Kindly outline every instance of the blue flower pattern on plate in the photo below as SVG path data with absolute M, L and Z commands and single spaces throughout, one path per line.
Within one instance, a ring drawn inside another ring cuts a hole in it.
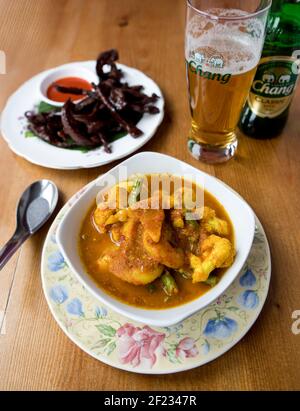
M 50 290 L 50 292 L 49 294 L 51 299 L 58 304 L 61 304 L 65 302 L 68 298 L 68 293 L 66 287 L 59 285 L 55 285 L 57 286 L 53 286 Z
M 259 298 L 256 292 L 252 290 L 246 290 L 239 296 L 238 301 L 240 304 L 241 305 L 247 309 L 254 309 L 258 306 L 259 302 Z
M 202 354 L 205 355 L 209 353 L 210 349 L 210 345 L 206 339 L 205 341 L 202 345 Z
M 256 278 L 251 269 L 247 269 L 245 273 L 241 276 L 239 281 L 241 286 L 244 287 L 252 287 L 256 282 Z
M 48 266 L 49 270 L 56 272 L 65 267 L 65 261 L 60 251 L 57 251 L 53 253 L 48 257 Z
M 75 298 L 69 302 L 67 306 L 67 309 L 68 313 L 78 316 L 84 316 L 84 311 L 83 313 L 82 305 L 81 301 L 77 298 Z
M 102 318 L 107 316 L 108 312 L 106 308 L 102 306 L 101 307 L 97 306 L 95 310 L 96 319 L 97 318 Z
M 222 317 L 218 318 L 215 318 L 208 321 L 204 330 L 204 334 L 205 336 L 214 338 L 222 340 L 230 337 L 236 332 L 238 327 L 236 321 L 230 318 L 226 317 Z

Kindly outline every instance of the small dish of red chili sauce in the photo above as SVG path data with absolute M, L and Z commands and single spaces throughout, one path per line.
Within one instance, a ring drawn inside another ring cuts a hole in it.
M 64 77 L 66 78 L 59 79 L 55 81 L 48 87 L 47 92 L 47 98 L 54 101 L 59 102 L 66 102 L 69 98 L 73 101 L 79 100 L 86 96 L 84 93 L 82 94 L 66 93 L 60 92 L 57 86 L 68 88 L 76 88 L 88 91 L 92 89 L 92 84 L 87 81 L 81 78 L 77 77 Z
M 73 101 L 78 101 L 85 97 L 86 93 L 79 94 L 75 92 L 66 93 L 59 90 L 58 86 L 62 87 L 80 89 L 88 91 L 92 90 L 92 83 L 98 83 L 99 81 L 97 75 L 92 71 L 82 67 L 73 67 L 71 68 L 65 68 L 55 69 L 47 73 L 47 74 L 43 79 L 40 87 L 41 99 L 50 104 L 56 106 L 62 106 L 69 98 Z

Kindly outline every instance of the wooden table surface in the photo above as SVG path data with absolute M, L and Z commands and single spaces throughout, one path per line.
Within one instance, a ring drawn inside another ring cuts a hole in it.
M 300 237 L 299 232 L 300 210 L 300 133 L 299 129 L 300 107 L 300 87 L 293 103 L 288 124 L 280 137 L 271 141 L 257 141 L 241 136 L 237 156 L 227 164 L 215 166 L 200 164 L 187 153 L 186 144 L 189 120 L 183 52 L 185 15 L 185 0 L 55 0 L 0 0 L 0 48 L 7 54 L 7 75 L 0 75 L 0 112 L 9 95 L 28 78 L 44 69 L 71 61 L 93 59 L 103 50 L 114 47 L 120 51 L 121 62 L 144 71 L 160 85 L 166 98 L 167 111 L 163 125 L 153 139 L 143 149 L 167 153 L 221 179 L 241 194 L 254 209 L 264 226 L 270 242 L 273 268 L 269 296 L 259 319 L 238 345 L 217 360 L 194 370 L 167 376 L 155 376 L 139 375 L 114 369 L 88 356 L 70 341 L 59 328 L 49 311 L 41 288 L 40 267 L 41 249 L 51 222 L 25 244 L 0 273 L 0 310 L 5 312 L 6 334 L 0 336 L 0 389 L 101 390 L 163 390 L 300 389 L 300 336 L 292 333 L 292 312 L 300 309 Z M 35 166 L 12 153 L 5 142 L 0 138 L 0 237 L 2 245 L 11 236 L 15 222 L 15 207 L 19 196 L 30 182 L 42 178 L 49 178 L 57 184 L 61 193 L 60 206 L 81 187 L 116 164 L 94 169 L 73 171 L 58 171 Z

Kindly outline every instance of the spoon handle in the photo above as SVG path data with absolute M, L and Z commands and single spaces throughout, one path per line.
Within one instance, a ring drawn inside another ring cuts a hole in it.
M 0 270 L 1 270 L 12 256 L 18 249 L 28 237 L 30 235 L 27 233 L 23 233 L 19 234 L 15 233 L 11 239 L 6 243 L 0 251 Z

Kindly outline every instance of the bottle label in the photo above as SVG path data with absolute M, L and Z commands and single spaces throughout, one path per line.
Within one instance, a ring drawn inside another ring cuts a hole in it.
M 296 85 L 298 76 L 292 69 L 292 67 L 295 61 L 295 58 L 286 56 L 276 56 L 272 57 L 266 57 L 261 59 L 249 94 L 248 103 L 251 109 L 257 116 L 262 117 L 274 118 L 284 112 L 291 102 Z

